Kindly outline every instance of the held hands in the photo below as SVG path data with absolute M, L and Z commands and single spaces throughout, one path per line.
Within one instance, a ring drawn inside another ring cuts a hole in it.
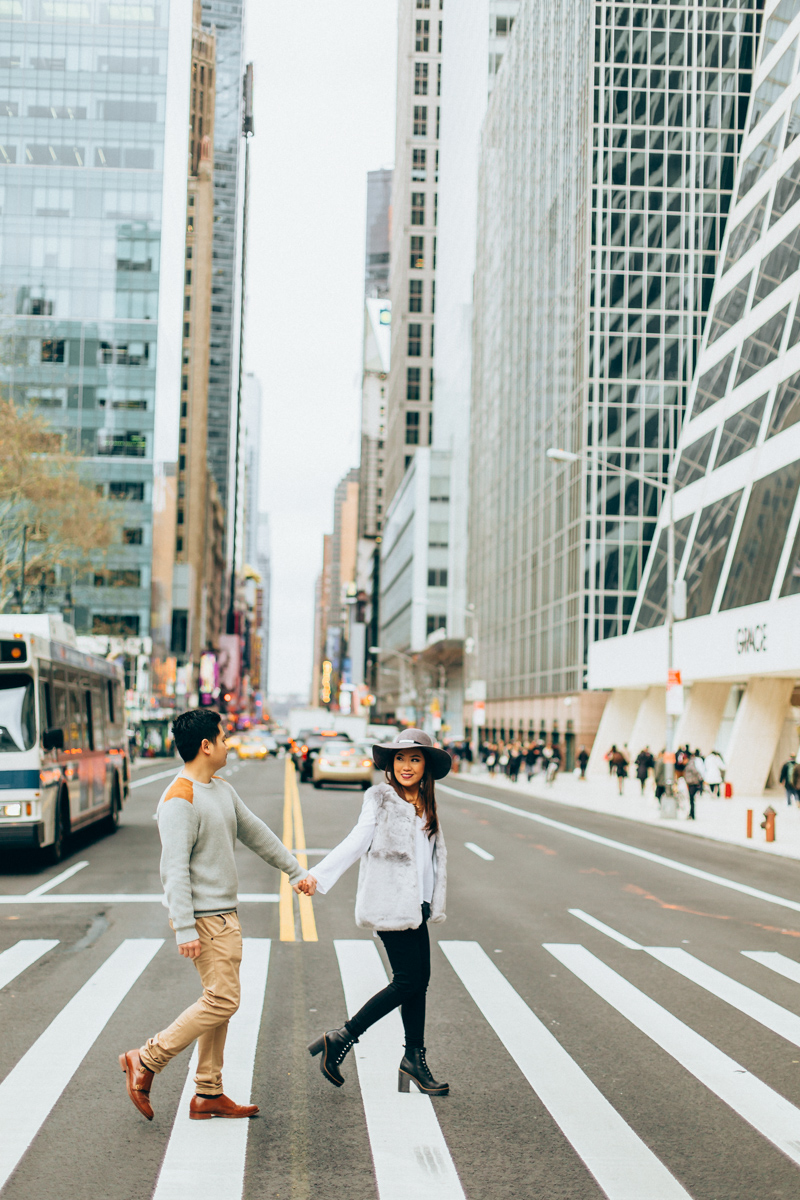
M 178 951 L 180 955 L 193 960 L 198 958 L 201 953 L 201 944 L 199 938 L 192 941 L 178 945 Z
M 293 885 L 295 892 L 304 894 L 310 897 L 315 894 L 317 886 L 317 879 L 312 875 L 308 875 L 306 878 Z

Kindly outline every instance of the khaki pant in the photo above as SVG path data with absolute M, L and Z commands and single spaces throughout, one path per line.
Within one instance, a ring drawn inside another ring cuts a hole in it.
M 168 1028 L 149 1040 L 140 1052 L 143 1065 L 156 1073 L 160 1072 L 170 1060 L 197 1038 L 198 1044 L 198 1067 L 195 1081 L 197 1094 L 222 1095 L 222 1070 L 225 1044 L 229 1020 L 238 1010 L 240 1002 L 240 983 L 239 974 L 242 955 L 242 940 L 240 923 L 235 912 L 223 915 L 197 918 L 196 924 L 202 952 L 194 961 L 203 985 L 203 994 L 197 1002 L 185 1010 Z

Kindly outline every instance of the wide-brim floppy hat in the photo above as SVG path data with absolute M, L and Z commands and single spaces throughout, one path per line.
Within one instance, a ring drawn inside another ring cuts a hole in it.
M 419 748 L 423 751 L 434 778 L 441 779 L 448 774 L 452 766 L 451 755 L 445 750 L 434 746 L 431 737 L 422 730 L 412 728 L 400 731 L 392 741 L 373 745 L 373 760 L 378 769 L 385 770 L 390 766 L 396 752 Z

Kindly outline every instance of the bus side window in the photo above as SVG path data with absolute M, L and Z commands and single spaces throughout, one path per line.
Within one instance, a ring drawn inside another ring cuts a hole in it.
M 85 726 L 86 736 L 85 747 L 91 751 L 95 751 L 95 742 L 93 717 L 92 694 L 90 688 L 84 688 L 83 693 L 84 700 Z
M 84 713 L 79 679 L 74 672 L 68 672 L 68 721 L 65 733 L 65 747 L 72 752 L 80 752 L 84 747 Z
M 41 667 L 40 669 L 39 690 L 40 708 L 40 732 L 43 733 L 44 731 L 53 727 L 53 714 L 52 691 L 50 680 L 41 678 Z
M 121 687 L 119 681 L 115 681 L 113 685 L 115 711 L 116 713 L 116 722 L 120 725 L 124 719 L 124 712 L 123 708 Z
M 114 685 L 113 681 L 109 679 L 106 683 L 108 708 L 108 714 L 109 722 L 112 726 L 116 724 L 115 709 L 115 702 Z
M 64 741 L 65 749 L 69 744 L 66 684 L 66 674 L 62 668 L 53 668 L 53 727 L 60 728 L 64 731 Z
M 94 680 L 92 690 L 92 707 L 94 746 L 96 750 L 105 750 L 107 746 L 105 728 L 102 683 Z

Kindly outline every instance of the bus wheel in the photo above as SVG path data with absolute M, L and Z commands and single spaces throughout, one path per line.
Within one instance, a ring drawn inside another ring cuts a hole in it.
M 118 775 L 115 774 L 114 781 L 112 788 L 111 808 L 109 816 L 105 820 L 105 829 L 107 834 L 113 834 L 118 829 L 120 822 L 121 809 L 119 783 Z
M 57 865 L 66 855 L 69 836 L 69 813 L 67 792 L 62 792 L 59 797 L 55 812 L 54 841 L 45 851 L 45 855 L 49 863 Z

